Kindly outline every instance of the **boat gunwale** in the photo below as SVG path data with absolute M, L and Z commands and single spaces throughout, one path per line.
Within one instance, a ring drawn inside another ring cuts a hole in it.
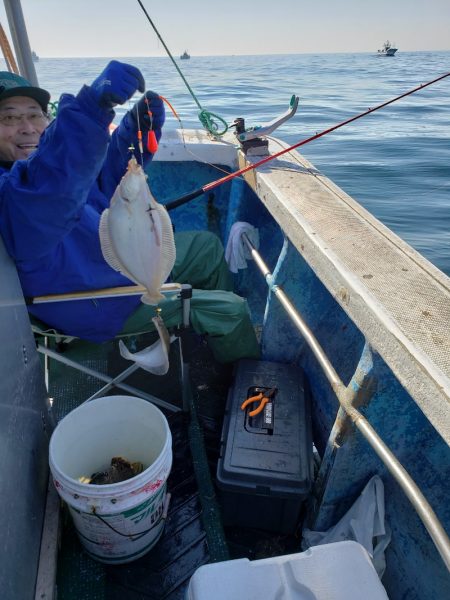
M 446 442 L 450 443 L 450 365 L 438 364 L 427 350 L 430 339 L 418 346 L 416 339 L 415 323 L 400 322 L 390 307 L 385 304 L 370 283 L 374 276 L 367 280 L 353 271 L 346 262 L 344 253 L 328 239 L 326 218 L 321 214 L 313 223 L 303 212 L 309 196 L 314 195 L 336 209 L 332 224 L 341 236 L 349 235 L 349 223 L 356 218 L 360 223 L 363 233 L 376 239 L 377 247 L 391 256 L 397 256 L 398 268 L 395 275 L 398 279 L 397 285 L 390 292 L 395 295 L 418 277 L 429 283 L 430 290 L 419 290 L 429 296 L 421 301 L 445 305 L 450 297 L 450 279 L 318 170 L 298 152 L 294 151 L 261 167 L 256 171 L 247 172 L 244 176 L 294 246 L 347 314 L 355 323 L 373 349 L 377 351 L 435 428 Z M 162 153 L 157 160 L 195 160 L 184 146 L 193 142 L 199 158 L 207 156 L 208 162 L 226 164 L 232 168 L 237 146 L 231 136 L 220 142 L 214 141 L 204 132 L 190 129 L 182 134 L 178 131 L 166 135 Z M 434 314 L 434 330 L 445 336 L 445 315 Z M 271 149 L 273 153 L 289 146 L 277 139 Z M 384 277 L 393 264 L 380 264 L 379 276 Z M 240 152 L 240 168 L 249 164 L 244 154 Z M 383 287 L 388 286 L 389 281 L 383 281 Z M 370 247 L 365 252 L 370 255 Z

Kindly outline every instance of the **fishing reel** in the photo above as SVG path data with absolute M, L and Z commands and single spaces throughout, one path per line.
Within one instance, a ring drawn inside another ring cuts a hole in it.
M 283 123 L 292 117 L 296 113 L 299 101 L 299 97 L 294 95 L 291 98 L 288 110 L 279 117 L 266 124 L 256 126 L 246 129 L 244 119 L 240 118 L 235 119 L 231 127 L 235 127 L 235 135 L 244 153 L 248 156 L 264 156 L 269 154 L 268 147 L 268 140 L 263 138 L 269 135 Z

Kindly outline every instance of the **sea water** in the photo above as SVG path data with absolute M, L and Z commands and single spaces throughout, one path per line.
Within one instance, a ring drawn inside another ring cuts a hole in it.
M 140 68 L 145 78 L 147 88 L 158 92 L 169 100 L 186 128 L 199 127 L 199 106 L 220 116 L 230 125 L 237 117 L 245 118 L 246 127 L 262 125 L 287 111 L 292 94 L 299 95 L 300 103 L 296 115 L 277 130 L 275 135 L 289 144 L 294 144 L 450 71 L 450 52 L 399 52 L 393 57 L 381 57 L 373 53 L 191 57 L 188 61 L 176 61 L 193 93 L 194 98 L 169 58 L 119 58 Z M 326 175 L 441 270 L 450 276 L 450 77 L 301 147 L 299 151 Z M 83 84 L 92 82 L 109 60 L 105 58 L 42 59 L 35 65 L 40 85 L 50 91 L 55 101 L 62 92 L 76 93 Z M 179 128 L 179 122 L 168 112 L 166 128 Z M 117 120 L 130 107 L 117 108 Z

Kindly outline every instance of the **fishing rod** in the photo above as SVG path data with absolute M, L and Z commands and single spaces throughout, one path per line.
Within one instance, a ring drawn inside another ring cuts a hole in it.
M 450 71 L 424 84 L 418 86 L 394 98 L 367 110 L 299 142 L 274 154 L 264 158 L 254 163 L 207 184 L 196 190 L 166 204 L 165 206 L 167 210 L 172 210 L 205 193 L 210 191 L 223 184 L 239 176 L 289 152 L 299 147 L 311 142 L 332 132 L 367 115 L 383 108 L 395 102 L 420 90 L 450 76 Z

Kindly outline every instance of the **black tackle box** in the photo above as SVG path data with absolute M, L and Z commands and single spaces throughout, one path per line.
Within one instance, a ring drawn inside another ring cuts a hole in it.
M 279 363 L 245 359 L 236 364 L 233 383 L 229 391 L 222 433 L 220 456 L 217 467 L 217 483 L 222 508 L 224 525 L 241 527 L 245 526 L 283 533 L 293 533 L 297 525 L 302 505 L 311 490 L 313 473 L 310 401 L 304 373 L 299 367 Z M 260 412 L 251 416 L 260 406 L 260 400 L 251 401 L 243 410 L 241 405 L 249 398 L 258 397 L 262 393 L 263 397 L 271 396 Z

